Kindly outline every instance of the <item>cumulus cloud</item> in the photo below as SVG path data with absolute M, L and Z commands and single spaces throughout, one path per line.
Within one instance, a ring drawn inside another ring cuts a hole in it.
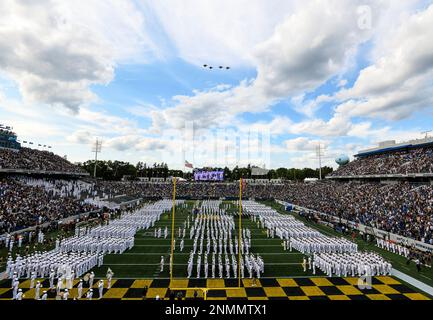
M 260 112 L 267 111 L 271 105 L 292 95 L 298 95 L 315 88 L 343 70 L 347 60 L 355 52 L 358 45 L 368 39 L 371 35 L 371 30 L 365 30 L 359 27 L 358 23 L 357 2 L 349 1 L 310 1 L 290 14 L 283 22 L 276 27 L 272 35 L 266 40 L 254 47 L 254 60 L 257 70 L 257 77 L 253 79 L 246 79 L 237 86 L 224 90 L 212 90 L 205 92 L 197 92 L 192 96 L 176 96 L 173 100 L 173 106 L 152 114 L 154 128 L 164 126 L 177 128 L 183 126 L 186 120 L 194 119 L 198 126 L 209 127 L 216 126 L 230 122 L 238 115 L 247 112 Z
M 283 143 L 288 151 L 315 151 L 320 144 L 321 148 L 322 148 L 326 149 L 330 142 L 325 140 L 316 140 L 304 137 L 300 137 L 288 140 L 287 140 Z
M 433 4 L 426 9 L 411 16 L 400 25 L 398 29 L 385 39 L 380 51 L 376 53 L 375 62 L 361 71 L 353 87 L 337 93 L 336 98 L 345 101 L 336 108 L 336 112 L 350 116 L 379 117 L 392 120 L 401 120 L 422 109 L 431 107 L 433 103 L 433 90 L 432 85 L 433 75 L 433 25 Z
M 371 30 L 361 29 L 358 23 L 359 18 L 357 9 L 361 2 L 353 1 L 310 1 L 294 14 L 290 15 L 282 24 L 278 25 L 272 37 L 258 46 L 256 50 L 256 55 L 258 62 L 258 76 L 253 86 L 272 97 L 284 97 L 291 94 L 315 88 L 333 75 L 338 74 L 342 69 L 350 55 L 353 54 L 359 44 L 367 40 L 371 35 Z
M 280 23 L 291 10 L 294 5 L 292 1 L 280 0 L 267 1 L 257 0 L 222 0 L 214 1 L 204 0 L 200 1 L 190 0 L 173 1 L 169 0 L 148 0 L 139 2 L 143 5 L 143 11 L 153 14 L 160 25 L 172 42 L 178 56 L 190 63 L 197 65 L 208 64 L 223 64 L 235 67 L 241 65 L 254 65 L 252 51 L 256 44 L 265 40 L 271 35 L 276 24 Z
M 113 80 L 116 62 L 142 56 L 142 48 L 153 48 L 150 39 L 144 34 L 143 19 L 131 3 L 120 1 L 108 1 L 96 0 L 69 2 L 71 1 L 49 0 L 28 1 L 5 0 L 0 2 L 0 10 L 2 17 L 0 23 L 0 70 L 16 82 L 25 101 L 61 106 L 77 112 L 80 106 L 98 99 L 91 90 L 91 85 L 97 84 L 104 85 Z
M 416 112 L 430 107 L 433 103 L 433 47 L 430 41 L 433 37 L 433 6 L 421 9 L 416 14 L 399 17 L 390 28 L 388 23 L 408 8 L 389 0 L 367 1 L 332 0 L 290 1 L 279 0 L 268 2 L 259 0 L 221 1 L 138 1 L 94 0 L 73 2 L 56 0 L 5 0 L 0 2 L 0 73 L 15 81 L 25 101 L 5 104 L 0 91 L 0 110 L 6 110 L 5 121 L 15 122 L 21 132 L 37 136 L 39 128 L 30 127 L 35 121 L 44 124 L 44 134 L 54 136 L 56 141 L 75 148 L 79 154 L 83 145 L 93 142 L 95 135 L 104 139 L 104 147 L 120 155 L 154 156 L 157 151 L 166 152 L 166 160 L 175 159 L 167 151 L 180 149 L 183 142 L 166 134 L 171 129 L 180 129 L 193 120 L 196 136 L 216 131 L 208 128 L 233 128 L 239 134 L 255 131 L 298 137 L 268 146 L 268 153 L 287 159 L 287 155 L 312 150 L 319 141 L 330 144 L 336 150 L 354 149 L 355 144 L 335 147 L 331 141 L 355 138 L 363 143 L 396 137 L 413 137 L 418 131 L 394 131 L 392 125 L 376 129 L 374 121 L 364 117 L 380 117 L 392 120 L 404 119 Z M 255 67 L 257 74 L 253 79 L 245 79 L 236 85 L 219 84 L 210 89 L 194 90 L 191 95 L 176 95 L 157 106 L 144 102 L 125 109 L 133 119 L 112 114 L 108 111 L 96 111 L 87 105 L 98 98 L 91 89 L 95 85 L 107 85 L 113 80 L 117 64 L 127 62 L 141 62 L 164 55 L 149 34 L 147 18 L 153 14 L 175 49 L 173 54 L 193 64 L 211 63 Z M 283 110 L 272 119 L 252 123 L 241 115 L 248 113 L 263 113 L 271 110 L 272 106 L 281 101 L 290 101 L 290 107 L 300 114 L 289 118 Z M 373 50 L 367 54 L 371 65 L 362 70 L 351 89 L 353 65 L 358 63 L 357 48 L 368 40 Z M 205 163 L 214 151 L 235 150 L 237 146 L 220 139 L 217 146 L 203 143 L 199 146 Z M 359 5 L 368 5 L 373 15 L 373 28 L 359 28 Z M 339 104 L 325 117 L 319 119 L 317 110 L 327 102 Z M 141 129 L 137 116 L 151 118 L 152 128 Z M 320 87 L 330 79 L 339 92 L 330 93 Z M 311 95 L 318 87 L 323 94 L 311 100 Z M 307 160 L 303 155 L 297 161 L 301 167 Z M 238 162 L 237 155 L 232 154 L 226 158 Z M 136 4 L 146 11 L 137 12 Z M 412 5 L 418 1 L 408 0 Z
M 82 129 L 74 132 L 70 135 L 66 137 L 66 140 L 72 143 L 83 144 L 89 144 L 93 142 L 94 142 L 94 134 L 91 132 L 86 130 L 82 130 Z
M 169 149 L 171 145 L 171 141 L 168 141 L 160 139 L 135 135 L 122 135 L 107 139 L 103 144 L 107 147 L 114 149 L 118 151 L 125 151 L 130 149 L 140 151 L 155 151 Z

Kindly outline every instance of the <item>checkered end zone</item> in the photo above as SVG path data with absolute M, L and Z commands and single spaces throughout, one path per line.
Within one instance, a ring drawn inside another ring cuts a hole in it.
M 208 288 L 207 300 L 270 300 L 274 299 L 293 300 L 430 300 L 427 296 L 415 291 L 391 277 L 373 277 L 371 288 L 363 289 L 358 288 L 358 278 L 292 278 L 261 279 L 257 281 L 255 287 L 250 279 L 243 279 L 241 288 L 233 289 L 239 285 L 237 279 L 186 279 L 169 281 L 165 279 L 143 280 L 123 279 L 113 280 L 110 289 L 104 289 L 102 300 L 143 300 L 143 287 L 148 286 L 146 298 L 153 299 L 157 296 L 169 300 L 170 292 L 169 286 L 176 294 L 181 291 L 183 299 L 193 299 L 195 290 L 198 298 L 203 298 L 203 291 L 194 288 Z M 12 299 L 12 292 L 9 279 L 0 283 L 0 299 Z M 26 280 L 20 284 L 26 299 L 34 299 L 34 289 L 29 289 L 30 281 Z M 99 292 L 97 288 L 97 279 L 95 279 L 93 299 L 99 299 Z M 70 292 L 70 299 L 77 296 L 77 280 L 75 286 Z M 42 284 L 45 289 L 49 286 L 49 281 L 45 279 Z M 49 292 L 49 299 L 55 299 L 55 292 Z M 82 290 L 84 296 L 88 289 L 86 288 Z M 175 288 L 183 288 L 176 291 Z M 187 290 L 184 288 L 192 288 Z

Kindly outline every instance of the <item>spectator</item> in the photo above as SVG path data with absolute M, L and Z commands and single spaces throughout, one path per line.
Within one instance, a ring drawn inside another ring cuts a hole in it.
M 27 148 L 21 148 L 17 150 L 0 148 L 0 169 L 22 169 L 42 171 L 52 171 L 70 173 L 83 173 L 83 171 L 77 166 L 71 163 L 65 159 L 51 152 Z
M 428 146 L 428 147 L 397 151 L 383 153 L 379 154 L 360 157 L 354 161 L 346 165 L 331 173 L 330 176 L 348 176 L 371 175 L 394 174 L 430 173 L 433 173 L 433 146 Z

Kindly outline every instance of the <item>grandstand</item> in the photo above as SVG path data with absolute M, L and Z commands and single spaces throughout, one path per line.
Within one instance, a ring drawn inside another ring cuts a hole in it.
M 382 179 L 388 180 L 403 179 L 414 181 L 416 180 L 429 182 L 433 181 L 433 138 L 426 138 L 397 143 L 394 140 L 381 142 L 378 147 L 360 151 L 355 157 L 355 160 L 346 165 L 341 166 L 327 177 L 329 179 Z
M 77 166 L 71 163 L 64 158 L 57 155 L 52 152 L 22 147 L 21 146 L 17 139 L 17 135 L 10 130 L 10 127 L 2 126 L 0 129 L 0 174 L 4 173 L 11 174 L 33 174 L 52 175 L 85 176 L 90 175 Z

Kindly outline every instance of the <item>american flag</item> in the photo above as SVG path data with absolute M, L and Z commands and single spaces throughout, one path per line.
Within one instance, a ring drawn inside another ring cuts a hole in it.
M 193 169 L 193 164 L 189 163 L 186 159 L 185 162 L 185 167 L 187 167 Z

